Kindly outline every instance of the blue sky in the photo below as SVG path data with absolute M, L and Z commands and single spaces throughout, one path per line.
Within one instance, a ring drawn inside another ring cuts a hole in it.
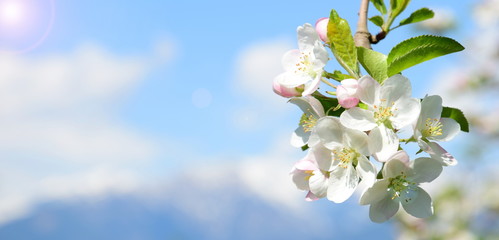
M 332 216 L 325 216 L 321 211 L 333 213 L 344 206 L 327 202 L 309 203 L 302 201 L 303 194 L 294 189 L 287 174 L 293 163 L 304 154 L 288 145 L 288 141 L 300 114 L 298 110 L 271 92 L 272 77 L 280 72 L 280 56 L 287 50 L 296 47 L 296 27 L 328 15 L 333 7 L 354 26 L 358 4 L 342 1 L 316 1 L 312 4 L 301 1 L 208 1 L 137 1 L 99 0 L 77 1 L 22 0 L 38 14 L 36 21 L 26 16 L 24 24 L 31 25 L 32 33 L 15 38 L 5 31 L 0 42 L 5 44 L 0 61 L 1 124 L 0 151 L 4 157 L 0 162 L 0 178 L 16 186 L 0 183 L 0 225 L 28 217 L 41 203 L 70 201 L 82 198 L 94 199 L 116 194 L 155 196 L 155 191 L 163 186 L 181 185 L 186 178 L 198 183 L 189 185 L 195 191 L 204 192 L 214 186 L 214 194 L 231 190 L 218 187 L 233 180 L 240 184 L 245 193 L 272 207 L 321 215 L 317 221 L 339 221 Z M 413 1 L 409 8 L 433 7 L 449 9 L 458 17 L 459 28 L 449 35 L 462 42 L 473 30 L 473 25 L 469 23 L 471 0 L 459 2 L 447 1 Z M 414 95 L 420 97 L 427 93 L 436 72 L 455 63 L 460 55 L 453 55 L 421 65 L 405 73 L 413 81 Z M 399 41 L 422 33 L 409 27 L 396 30 L 374 48 L 385 53 Z M 48 27 L 51 31 L 35 49 L 19 54 L 12 53 L 37 42 Z M 379 228 L 389 235 L 389 227 L 364 222 L 369 230 Z M 361 218 L 368 219 L 366 208 L 353 207 L 353 212 L 363 214 Z M 50 27 L 50 3 L 55 5 L 55 20 Z M 185 199 L 187 209 L 191 207 L 200 199 Z M 184 195 L 190 198 L 211 196 L 207 195 Z M 351 215 L 346 221 L 356 221 Z

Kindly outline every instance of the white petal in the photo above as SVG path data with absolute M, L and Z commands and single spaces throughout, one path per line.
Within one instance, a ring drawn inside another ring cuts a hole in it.
M 380 86 L 378 82 L 371 77 L 367 75 L 365 76 L 364 76 L 358 80 L 358 87 L 357 94 L 360 100 L 364 103 L 370 105 L 374 105 L 374 104 L 379 98 L 379 94 Z
M 297 29 L 298 40 L 298 44 L 300 51 L 312 51 L 317 41 L 320 41 L 319 37 L 314 27 L 307 23 L 302 26 L 299 26 Z
M 397 152 L 399 145 L 399 140 L 396 134 L 392 130 L 387 128 L 383 124 L 370 131 L 369 135 L 369 145 L 370 151 L 373 155 L 377 161 L 386 162 L 391 156 Z
M 364 132 L 358 130 L 346 128 L 344 128 L 343 141 L 344 145 L 351 148 L 356 150 L 359 153 L 366 156 L 371 155 L 369 149 L 369 140 L 368 135 Z
M 421 102 L 421 117 L 419 117 L 423 120 L 423 124 L 428 118 L 433 119 L 440 119 L 441 114 L 442 110 L 442 99 L 440 96 L 436 95 L 431 95 L 433 96 L 426 96 Z
M 378 125 L 375 122 L 374 116 L 373 112 L 363 109 L 356 107 L 354 107 L 343 112 L 340 116 L 340 120 L 342 124 L 346 127 L 359 130 L 362 131 L 368 131 L 372 129 Z
M 309 190 L 309 184 L 308 177 L 310 177 L 310 174 L 304 171 L 296 169 L 293 169 L 295 170 L 291 173 L 292 177 L 292 180 L 296 187 L 301 190 Z
M 363 205 L 372 204 L 376 203 L 387 197 L 388 193 L 387 188 L 388 190 L 389 180 L 387 179 L 377 181 L 372 187 L 366 189 L 362 195 L 359 201 L 359 204 Z
M 327 117 L 320 118 L 317 122 L 311 134 L 317 136 L 318 138 L 324 146 L 330 149 L 334 147 L 343 145 L 343 127 L 340 122 L 338 118 L 334 117 L 326 116 Z
M 313 148 L 309 150 L 309 154 L 311 154 L 316 163 L 320 170 L 329 171 L 332 169 L 332 155 L 331 150 L 328 149 L 320 145 L 318 145 Z
M 428 193 L 424 190 L 422 188 L 418 187 L 418 192 L 417 196 L 414 200 L 409 203 L 407 203 L 401 202 L 403 207 L 407 213 L 408 213 L 415 217 L 420 218 L 425 218 L 429 217 L 434 214 L 433 213 L 433 207 L 431 198 Z
M 300 125 L 292 134 L 290 142 L 293 147 L 295 147 L 299 148 L 305 145 L 308 141 L 310 137 L 311 132 L 305 132 L 302 126 Z
M 320 101 L 315 98 L 311 96 L 306 96 L 308 97 L 300 97 L 290 98 L 289 102 L 298 106 L 305 114 L 310 115 L 310 114 L 317 118 L 323 117 L 325 114 L 324 109 Z
M 341 203 L 348 199 L 352 195 L 356 188 L 359 182 L 359 178 L 354 168 L 350 164 L 345 168 L 339 166 L 334 169 L 331 173 L 329 179 L 329 185 L 327 193 L 327 198 L 331 201 L 337 203 Z
M 431 157 L 439 161 L 445 166 L 453 166 L 457 164 L 457 160 L 449 153 L 438 144 L 433 142 L 429 142 L 425 144 L 429 147 L 425 150 L 425 149 L 422 150 L 430 154 Z
M 278 84 L 283 86 L 287 88 L 292 88 L 297 87 L 306 83 L 312 80 L 311 76 L 308 74 L 301 72 L 285 72 L 278 75 L 275 79 L 275 80 Z
M 397 177 L 395 176 L 402 175 L 411 176 L 413 175 L 412 170 L 408 167 L 406 163 L 396 158 L 393 158 L 386 162 L 386 163 L 383 170 L 383 177 L 386 178 Z
M 377 173 L 376 168 L 373 163 L 368 160 L 365 156 L 360 156 L 358 159 L 358 164 L 356 167 L 358 174 L 361 178 L 363 183 L 368 187 L 371 187 L 374 183 L 375 182 Z
M 328 53 L 326 49 L 323 44 L 319 41 L 316 41 L 314 47 L 313 53 L 315 58 L 313 62 L 313 66 L 315 70 L 323 69 L 329 59 Z
M 297 68 L 296 64 L 300 62 L 301 60 L 300 58 L 302 55 L 299 49 L 293 49 L 288 51 L 283 55 L 283 56 L 281 60 L 282 65 L 285 71 L 288 72 L 293 72 L 298 69 Z
M 429 182 L 433 181 L 435 179 L 439 176 L 442 171 L 442 164 L 436 160 L 435 159 L 422 157 L 423 158 L 418 158 L 413 161 L 412 163 L 412 167 L 414 172 L 414 176 L 411 177 L 412 181 L 417 182 L 415 183 Z
M 394 116 L 390 117 L 390 122 L 391 120 L 392 126 L 396 129 L 400 129 L 406 126 L 412 125 L 412 124 L 416 123 L 419 117 L 421 107 L 419 99 L 411 98 L 405 98 L 395 102 L 392 111 Z
M 448 141 L 454 138 L 460 131 L 460 126 L 454 119 L 448 118 L 443 118 L 439 120 L 442 125 L 442 135 L 438 136 L 430 137 L 427 138 L 431 140 L 442 141 Z
M 328 191 L 328 180 L 321 170 L 317 170 L 315 171 L 314 171 L 312 176 L 310 177 L 309 182 L 310 191 L 316 196 L 319 198 L 322 198 L 326 196 Z
M 305 83 L 304 91 L 302 92 L 302 96 L 308 96 L 315 92 L 318 88 L 322 77 L 322 70 L 320 71 L 318 71 L 317 74 L 313 80 L 312 78 L 310 82 Z
M 380 92 L 380 98 L 385 100 L 389 103 L 395 102 L 403 98 L 410 98 L 412 90 L 411 89 L 411 85 L 409 79 L 399 74 L 398 74 L 391 77 L 384 81 L 381 87 Z
M 398 210 L 400 205 L 398 201 L 391 200 L 391 198 L 387 197 L 378 202 L 371 204 L 369 214 L 370 219 L 374 222 L 381 223 L 386 221 L 392 217 Z

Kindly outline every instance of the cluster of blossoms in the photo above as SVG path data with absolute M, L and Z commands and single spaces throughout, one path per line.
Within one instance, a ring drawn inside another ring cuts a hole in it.
M 431 199 L 427 192 L 420 187 L 420 183 L 431 182 L 439 176 L 444 166 L 451 166 L 457 163 L 453 156 L 443 149 L 437 142 L 451 140 L 460 130 L 460 126 L 454 119 L 441 117 L 442 111 L 442 100 L 440 96 L 427 96 L 422 99 L 412 98 L 410 80 L 399 74 L 393 75 L 380 83 L 367 74 L 357 79 L 343 79 L 337 87 L 328 82 L 324 77 L 327 73 L 324 68 L 329 60 L 327 48 L 327 18 L 318 21 L 315 27 L 309 24 L 298 27 L 298 49 L 288 51 L 281 59 L 285 72 L 275 78 L 273 84 L 274 92 L 289 99 L 303 111 L 299 126 L 292 135 L 291 144 L 296 147 L 308 150 L 306 156 L 295 164 L 291 173 L 294 184 L 301 190 L 307 191 L 306 200 L 311 201 L 324 198 L 339 204 L 350 198 L 359 185 L 366 186 L 360 198 L 360 205 L 370 205 L 370 219 L 375 222 L 383 222 L 391 218 L 398 210 L 400 205 L 410 214 L 419 218 L 429 217 L 434 213 Z M 422 152 L 426 152 L 429 157 L 421 157 L 411 160 L 400 144 L 401 142 L 410 143 L 417 143 Z M 322 81 L 336 88 L 335 98 L 324 97 L 318 90 Z M 401 129 L 412 129 L 412 136 L 407 139 L 400 139 L 398 135 Z M 333 100 L 339 105 L 326 109 L 325 99 Z M 383 166 L 378 171 L 376 165 Z

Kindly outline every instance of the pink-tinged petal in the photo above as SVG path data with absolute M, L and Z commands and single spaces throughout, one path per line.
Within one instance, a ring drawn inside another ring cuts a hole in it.
M 418 120 L 421 108 L 419 100 L 414 98 L 404 98 L 399 101 L 395 102 L 394 106 L 392 111 L 394 115 L 390 119 L 392 124 L 395 129 L 400 129 L 406 126 L 413 126 Z
M 406 212 L 415 217 L 420 218 L 425 218 L 429 217 L 433 215 L 433 206 L 431 198 L 427 192 L 418 186 L 416 192 L 418 192 L 417 197 L 408 203 L 403 203 L 405 202 L 401 201 L 402 205 Z
M 327 26 L 329 22 L 329 18 L 325 17 L 321 18 L 316 21 L 315 28 L 321 40 L 327 43 L 328 42 L 327 31 Z
M 294 168 L 298 169 L 296 170 L 307 171 L 311 171 L 318 170 L 317 164 L 316 162 L 313 154 L 309 152 L 304 158 L 299 161 L 295 163 Z
M 363 109 L 356 107 L 344 111 L 340 116 L 341 125 L 342 124 L 346 127 L 359 130 L 362 131 L 368 131 L 376 127 L 377 125 L 374 118 L 373 113 L 373 112 Z
M 407 164 L 403 162 L 396 158 L 393 158 L 386 162 L 386 163 L 383 170 L 383 176 L 384 178 L 388 178 L 395 177 L 399 175 L 413 176 L 414 175 L 412 171 L 407 165 Z
M 342 80 L 342 85 L 338 86 L 336 91 L 336 95 L 340 105 L 345 108 L 350 108 L 355 107 L 359 103 L 359 99 L 356 94 L 358 85 L 356 80 L 352 79 L 347 79 L 343 81 Z M 346 80 L 348 85 L 343 85 L 343 84 Z M 352 82 L 348 80 L 352 80 L 356 82 L 354 83 L 349 83 Z
M 310 177 L 309 182 L 310 191 L 316 196 L 319 198 L 323 198 L 327 195 L 328 187 L 328 179 L 321 170 L 317 170 L 315 171 L 314 171 L 312 176 Z
M 376 160 L 380 162 L 386 162 L 391 156 L 397 152 L 399 145 L 399 140 L 396 134 L 392 130 L 387 128 L 383 124 L 371 130 L 369 134 L 369 149 L 372 154 Z
M 352 195 L 356 188 L 359 182 L 359 178 L 354 168 L 351 164 L 347 164 L 349 165 L 345 168 L 341 166 L 336 167 L 331 173 L 329 179 L 329 186 L 327 190 L 327 199 L 336 203 L 341 203 L 348 199 Z
M 298 88 L 294 87 L 291 88 L 287 87 L 286 87 L 280 84 L 279 83 L 276 79 L 274 79 L 273 84 L 273 91 L 280 96 L 288 98 L 293 97 L 301 96 L 301 92 L 296 89 Z
M 358 159 L 358 164 L 356 168 L 357 172 L 360 177 L 362 181 L 367 187 L 371 187 L 374 183 L 375 182 L 377 173 L 376 168 L 373 163 L 368 160 L 365 156 L 360 156 Z
M 389 103 L 395 102 L 401 99 L 406 98 L 410 98 L 412 91 L 410 81 L 405 77 L 399 74 L 398 74 L 389 78 L 384 81 L 380 91 L 381 96 L 379 98 L 384 99 Z
M 379 83 L 371 77 L 367 75 L 362 77 L 358 80 L 358 87 L 357 94 L 360 100 L 364 103 L 373 106 L 378 99 L 379 99 L 379 95 L 380 87 Z
M 321 199 L 316 196 L 310 191 L 309 191 L 306 196 L 305 199 L 307 201 L 315 201 Z
M 433 181 L 435 179 L 439 176 L 442 171 L 442 164 L 436 160 L 435 159 L 422 157 L 423 158 L 418 158 L 413 161 L 412 164 L 412 169 L 413 167 L 414 174 L 411 178 L 412 181 L 416 183 L 429 182 Z
M 364 205 L 373 204 L 378 202 L 385 198 L 388 198 L 388 193 L 390 193 L 386 190 L 388 189 L 389 181 L 388 179 L 383 179 L 376 182 L 372 185 L 372 187 L 366 189 L 362 195 L 359 201 L 359 204 Z
M 357 106 L 359 102 L 359 99 L 354 97 L 348 97 L 344 98 L 342 97 L 338 97 L 339 104 L 344 108 L 352 108 Z
M 443 148 L 438 144 L 433 142 L 429 142 L 425 144 L 430 148 L 427 148 L 422 150 L 428 153 L 429 153 L 432 158 L 437 160 L 441 162 L 444 166 L 453 166 L 457 164 L 457 160 L 449 153 Z
M 448 141 L 454 138 L 460 131 L 460 126 L 454 119 L 448 118 L 443 118 L 441 119 L 440 119 L 442 134 L 437 136 L 428 137 L 429 140 L 444 141 Z
M 381 223 L 386 221 L 395 215 L 395 214 L 398 210 L 400 205 L 398 201 L 391 200 L 391 198 L 385 198 L 380 201 L 372 204 L 371 203 L 369 214 L 370 219 L 374 222 Z

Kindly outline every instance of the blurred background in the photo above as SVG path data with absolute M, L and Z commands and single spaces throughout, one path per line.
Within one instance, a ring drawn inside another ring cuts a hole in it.
M 332 7 L 355 27 L 359 1 L 245 1 L 108 1 L 0 0 L 0 239 L 366 239 L 499 239 L 499 180 L 497 176 L 499 155 L 499 4 L 498 0 L 413 1 L 399 19 L 424 6 L 436 11 L 436 18 L 419 25 L 397 29 L 373 48 L 386 54 L 399 42 L 413 36 L 425 34 L 441 34 L 456 39 L 466 47 L 465 51 L 433 60 L 403 72 L 412 80 L 414 97 L 422 98 L 427 94 L 441 94 L 445 105 L 462 109 L 472 123 L 471 133 L 462 133 L 454 141 L 444 145 L 459 161 L 458 166 L 446 168 L 441 177 L 425 187 L 435 200 L 435 216 L 427 220 L 414 219 L 402 213 L 385 224 L 370 223 L 367 206 L 358 206 L 358 195 L 340 205 L 322 199 L 312 203 L 304 201 L 305 193 L 294 188 L 289 175 L 290 168 L 305 154 L 289 145 L 289 139 L 301 115 L 300 110 L 271 91 L 272 79 L 282 71 L 280 60 L 283 53 L 296 47 L 296 27 L 329 15 Z M 370 16 L 376 15 L 372 5 Z M 371 33 L 378 30 L 371 24 Z

